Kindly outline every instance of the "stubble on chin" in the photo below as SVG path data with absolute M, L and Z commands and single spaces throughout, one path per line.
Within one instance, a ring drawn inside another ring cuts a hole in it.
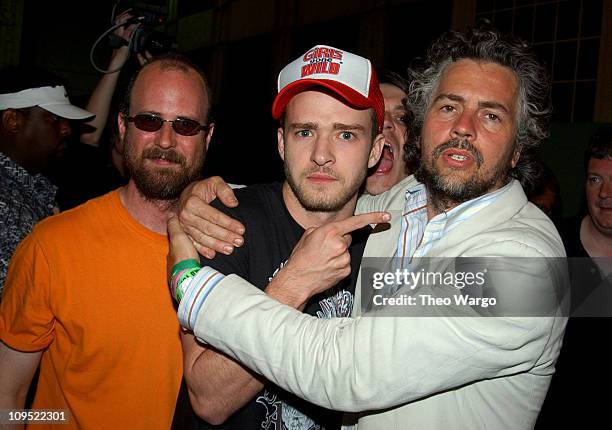
M 287 183 L 295 196 L 302 207 L 311 212 L 336 212 L 344 208 L 349 201 L 357 194 L 361 185 L 365 179 L 366 173 L 357 178 L 353 183 L 346 185 L 346 180 L 331 172 L 325 171 L 338 179 L 335 188 L 340 189 L 331 196 L 325 186 L 317 187 L 309 187 L 306 183 L 306 176 L 312 172 L 307 172 L 301 175 L 298 181 L 285 164 L 285 172 Z
M 447 172 L 442 173 L 434 164 L 422 163 L 415 172 L 415 178 L 426 186 L 428 194 L 428 200 L 437 213 L 448 210 L 460 204 L 484 195 L 493 190 L 501 187 L 507 183 L 510 166 L 505 163 L 501 163 L 492 171 L 488 174 L 483 173 L 480 168 L 467 178 L 463 178 L 461 174 L 453 169 L 447 169 Z

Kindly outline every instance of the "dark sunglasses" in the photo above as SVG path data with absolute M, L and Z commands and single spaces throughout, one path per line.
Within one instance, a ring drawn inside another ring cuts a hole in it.
M 124 118 L 129 122 L 133 122 L 136 127 L 140 130 L 148 132 L 156 132 L 162 128 L 164 122 L 170 122 L 175 132 L 184 136 L 192 136 L 197 134 L 202 130 L 207 130 L 209 125 L 202 125 L 198 122 L 194 120 L 185 118 L 178 118 L 174 120 L 166 120 L 161 118 L 161 117 L 150 114 L 139 114 L 132 117 L 124 115 Z

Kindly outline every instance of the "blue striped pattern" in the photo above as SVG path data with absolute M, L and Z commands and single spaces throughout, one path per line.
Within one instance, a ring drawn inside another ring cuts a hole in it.
M 406 194 L 406 202 L 402 220 L 400 235 L 397 248 L 397 256 L 404 258 L 423 257 L 444 234 L 449 232 L 497 199 L 511 187 L 511 182 L 502 188 L 463 203 L 446 212 L 439 213 L 428 222 L 426 209 L 427 195 L 425 186 L 420 184 L 408 190 Z
M 403 262 L 405 258 L 410 258 L 417 247 L 424 234 L 427 224 L 427 211 L 426 207 L 427 199 L 426 190 L 424 184 L 419 184 L 406 191 L 406 202 L 402 216 L 401 227 L 397 249 L 396 256 L 400 258 L 402 263 L 400 268 L 403 268 Z
M 198 314 L 203 303 L 207 297 L 214 288 L 225 276 L 219 272 L 205 265 L 192 279 L 190 283 L 185 288 L 184 296 L 179 305 L 178 312 L 178 318 L 181 326 L 193 331 Z

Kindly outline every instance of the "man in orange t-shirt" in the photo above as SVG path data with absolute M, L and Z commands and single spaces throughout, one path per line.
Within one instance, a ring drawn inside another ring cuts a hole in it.
M 40 223 L 19 246 L 9 267 L 0 315 L 0 409 L 23 409 L 25 396 L 35 370 L 40 362 L 40 375 L 33 408 L 62 410 L 70 428 L 117 428 L 168 429 L 171 424 L 182 373 L 182 359 L 178 323 L 166 285 L 165 262 L 167 252 L 166 223 L 182 190 L 200 174 L 214 125 L 208 123 L 210 101 L 206 79 L 202 72 L 182 56 L 168 55 L 155 59 L 140 70 L 128 88 L 125 106 L 118 118 L 120 135 L 125 145 L 125 160 L 131 179 L 126 186 Z

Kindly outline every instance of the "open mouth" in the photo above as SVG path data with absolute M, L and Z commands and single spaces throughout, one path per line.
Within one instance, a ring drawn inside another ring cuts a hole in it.
M 160 154 L 162 155 L 152 157 L 148 157 L 148 160 L 149 159 L 156 164 L 165 165 L 178 164 L 176 160 L 173 159 L 173 157 L 168 157 L 164 154 Z
M 448 166 L 455 168 L 465 168 L 469 167 L 475 163 L 475 159 L 469 151 L 462 150 L 454 148 L 451 148 L 444 151 L 443 152 L 441 157 Z
M 437 146 L 432 153 L 432 162 L 438 160 L 448 167 L 460 169 L 464 169 L 470 167 L 475 164 L 478 169 L 481 166 L 484 160 L 481 154 L 473 144 L 467 140 L 452 139 Z
M 376 172 L 378 174 L 386 174 L 392 169 L 395 155 L 394 154 L 393 148 L 389 143 L 385 143 L 383 147 L 382 155 L 377 167 Z

